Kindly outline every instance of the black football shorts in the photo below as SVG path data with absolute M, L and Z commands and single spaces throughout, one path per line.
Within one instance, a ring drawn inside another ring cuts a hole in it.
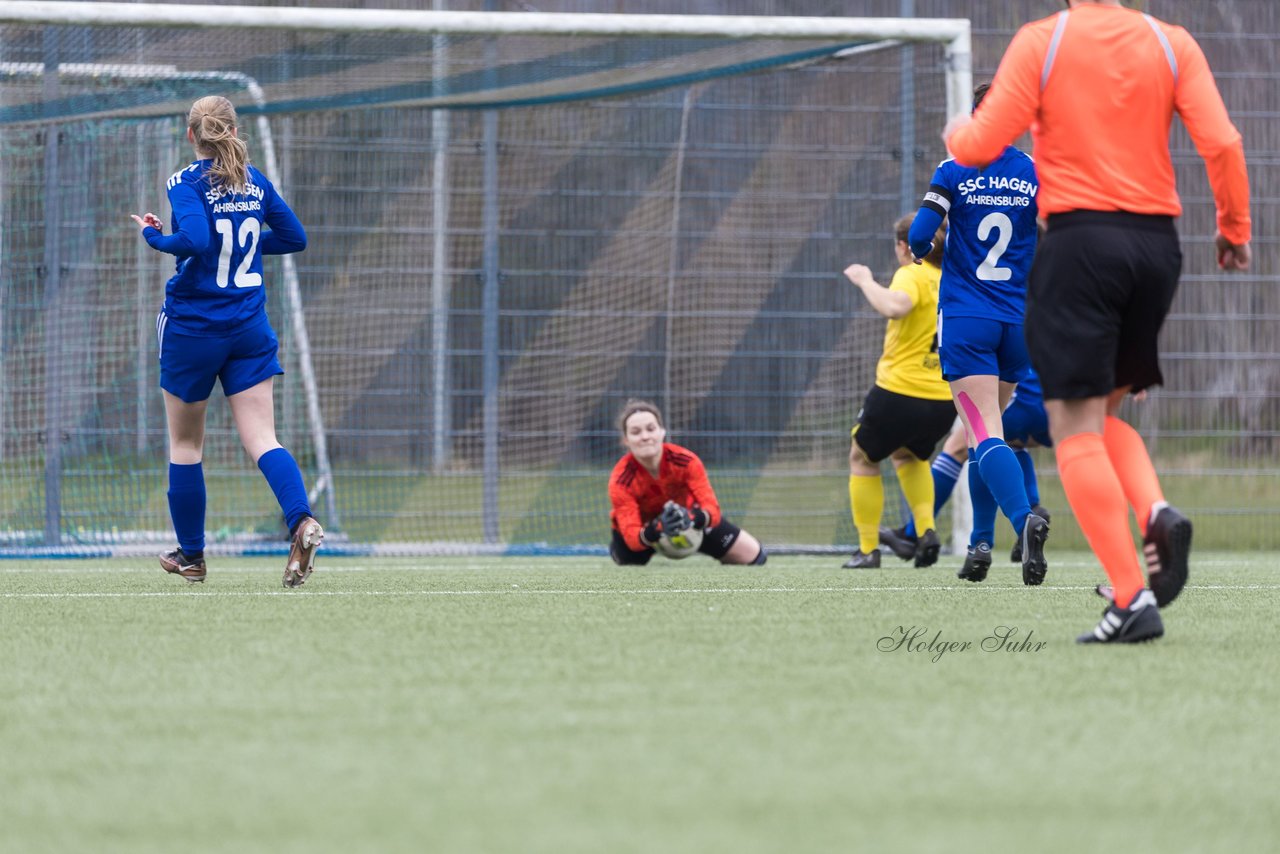
M 905 448 L 921 460 L 928 459 L 938 444 L 950 431 L 957 415 L 952 400 L 931 400 L 912 397 L 890 391 L 874 385 L 865 398 L 852 438 L 870 462 L 878 463 L 900 448 Z
M 1076 211 L 1049 216 L 1048 228 L 1037 249 L 1029 278 L 1025 330 L 1028 353 L 1042 383 L 1045 400 L 1071 400 L 1109 395 L 1115 389 L 1129 386 L 1135 392 L 1163 382 L 1158 355 L 1158 336 L 1176 292 L 1182 261 L 1178 236 L 1171 217 L 1116 212 Z

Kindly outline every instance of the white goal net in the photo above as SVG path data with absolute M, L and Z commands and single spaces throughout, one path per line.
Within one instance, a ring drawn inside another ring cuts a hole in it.
M 68 551 L 168 541 L 164 429 L 152 332 L 168 267 L 139 240 L 127 214 L 164 205 L 164 178 L 190 160 L 181 118 L 195 97 L 223 93 L 236 104 L 252 155 L 297 211 L 311 238 L 307 252 L 267 267 L 269 313 L 281 340 L 286 374 L 277 388 L 281 440 L 297 455 L 335 544 L 355 550 L 598 550 L 607 538 L 606 474 L 621 452 L 612 419 L 628 397 L 651 398 L 665 409 L 671 440 L 689 445 L 706 460 L 727 515 L 770 543 L 829 550 L 853 542 L 846 486 L 849 429 L 873 374 L 884 325 L 839 274 L 854 259 L 887 276 L 893 265 L 890 224 L 913 207 L 942 153 L 937 130 L 969 101 L 969 27 L 961 20 L 572 15 L 224 7 L 9 1 L 0 8 L 0 465 L 0 549 Z M 278 543 L 283 528 L 270 493 L 236 441 L 225 405 L 213 402 L 206 448 L 211 546 L 232 549 Z

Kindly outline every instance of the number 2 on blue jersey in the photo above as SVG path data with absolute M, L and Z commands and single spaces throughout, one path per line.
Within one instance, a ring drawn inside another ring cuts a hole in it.
M 1011 268 L 998 266 L 999 260 L 1008 247 L 1013 236 L 1013 223 L 1004 212 L 992 212 L 984 217 L 979 223 L 977 233 L 978 240 L 985 242 L 990 233 L 993 229 L 997 231 L 996 241 L 976 271 L 977 278 L 986 281 L 1008 281 L 1013 277 Z
M 244 250 L 244 255 L 235 272 L 234 283 L 237 288 L 261 287 L 262 283 L 261 275 L 250 271 L 258 246 L 261 226 L 258 219 L 250 217 L 241 221 L 238 237 L 239 248 Z M 233 249 L 233 239 L 234 225 L 232 220 L 227 218 L 214 218 L 215 229 L 221 237 L 221 246 L 216 277 L 217 287 L 224 288 L 228 287 Z

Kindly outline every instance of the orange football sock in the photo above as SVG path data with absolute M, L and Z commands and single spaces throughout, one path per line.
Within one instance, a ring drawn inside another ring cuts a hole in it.
M 1134 428 L 1119 418 L 1108 416 L 1105 420 L 1103 439 L 1107 454 L 1127 498 L 1135 513 L 1141 533 L 1145 534 L 1153 505 L 1165 499 L 1157 476 L 1143 440 Z
M 1059 474 L 1065 494 L 1077 521 L 1093 551 L 1101 563 L 1114 588 L 1116 605 L 1125 608 L 1145 585 L 1128 520 L 1129 510 L 1124 490 L 1110 460 L 1102 435 L 1095 433 L 1081 433 L 1070 436 L 1055 445 Z

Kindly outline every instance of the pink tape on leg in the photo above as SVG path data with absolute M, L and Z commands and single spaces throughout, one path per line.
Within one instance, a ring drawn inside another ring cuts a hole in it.
M 957 395 L 956 400 L 963 410 L 973 435 L 975 447 L 990 438 L 978 409 L 966 392 L 961 392 Z

